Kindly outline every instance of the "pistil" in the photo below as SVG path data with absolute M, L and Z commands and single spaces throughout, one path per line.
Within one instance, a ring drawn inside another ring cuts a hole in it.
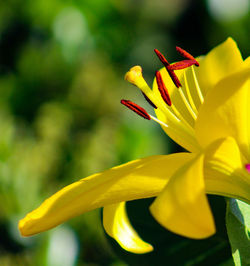
M 125 80 L 129 81 L 132 84 L 138 87 L 148 98 L 152 103 L 156 106 L 164 113 L 168 114 L 168 117 L 171 121 L 176 122 L 180 122 L 180 119 L 174 115 L 172 111 L 167 108 L 167 107 L 159 96 L 152 91 L 144 79 L 142 73 L 142 68 L 139 66 L 134 66 L 127 72 L 125 76 Z

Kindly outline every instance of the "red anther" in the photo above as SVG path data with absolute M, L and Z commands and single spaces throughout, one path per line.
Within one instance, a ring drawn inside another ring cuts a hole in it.
M 155 109 L 157 109 L 157 105 L 156 107 L 153 102 L 142 92 L 143 95 L 146 101 Z
M 156 71 L 156 79 L 158 87 L 158 89 L 161 95 L 163 100 L 165 101 L 168 106 L 171 106 L 171 100 L 167 89 L 163 81 L 162 77 L 160 73 L 160 71 Z
M 177 46 L 176 45 L 176 49 L 179 54 L 185 58 L 190 60 L 194 60 L 196 62 L 195 65 L 198 66 L 199 66 L 199 63 L 198 62 L 193 56 L 183 49 Z
M 181 84 L 177 76 L 171 68 L 170 64 L 169 66 L 165 66 L 165 67 L 169 74 L 172 80 L 177 88 L 181 87 Z
M 169 74 L 172 80 L 177 88 L 181 87 L 181 84 L 178 78 L 174 72 L 170 67 L 170 64 L 169 63 L 163 55 L 156 49 L 154 49 L 155 52 L 158 57 L 162 63 L 165 67 Z
M 127 107 L 131 110 L 133 111 L 142 117 L 148 120 L 152 120 L 151 119 L 150 115 L 146 112 L 146 110 L 135 103 L 129 100 L 121 100 L 121 104 L 125 105 Z
M 171 65 L 169 63 L 164 56 L 159 50 L 155 49 L 154 50 L 154 51 L 159 59 L 162 63 L 165 67 L 166 66 Z
M 184 69 L 193 65 L 196 65 L 196 62 L 198 61 L 194 60 L 182 60 L 184 61 L 180 61 L 170 65 L 171 66 L 168 66 L 169 69 L 174 70 L 179 70 Z

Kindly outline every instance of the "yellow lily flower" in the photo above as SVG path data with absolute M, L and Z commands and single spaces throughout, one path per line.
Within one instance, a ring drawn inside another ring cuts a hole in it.
M 41 206 L 29 213 L 19 223 L 20 232 L 24 236 L 29 236 L 52 228 L 75 216 L 97 208 L 104 207 L 103 216 L 103 222 L 106 232 L 112 237 L 126 250 L 136 253 L 143 253 L 152 251 L 153 247 L 142 240 L 132 227 L 127 216 L 125 205 L 126 201 L 157 196 L 150 208 L 151 213 L 160 224 L 169 230 L 183 236 L 200 239 L 208 237 L 215 233 L 215 225 L 206 194 L 215 194 L 240 199 L 250 204 L 250 106 L 248 102 L 250 95 L 250 59 L 243 60 L 235 42 L 229 38 L 205 56 L 196 59 L 177 46 L 177 50 L 186 60 L 170 65 L 161 53 L 155 49 L 156 54 L 166 67 L 156 73 L 153 89 L 149 88 L 142 75 L 141 67 L 137 66 L 132 68 L 125 77 L 128 81 L 140 88 L 147 100 L 154 106 L 157 118 L 147 113 L 144 109 L 129 101 L 123 99 L 122 103 L 148 120 L 152 119 L 160 124 L 165 132 L 176 142 L 187 150 L 187 152 L 165 155 L 153 156 L 133 161 L 90 176 L 65 187 L 43 202 Z

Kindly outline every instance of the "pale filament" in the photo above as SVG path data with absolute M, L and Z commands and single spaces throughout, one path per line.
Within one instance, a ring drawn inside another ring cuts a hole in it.
M 200 100 L 200 105 L 204 102 L 204 98 L 199 85 L 195 71 L 193 65 L 191 68 L 193 76 L 193 77 L 195 84 L 196 89 L 195 91 L 197 92 L 199 100 Z
M 186 107 L 193 119 L 195 121 L 197 117 L 196 113 L 195 113 L 187 99 L 183 92 L 182 88 L 179 88 L 178 91 L 182 99 L 182 100 Z
M 197 109 L 194 102 L 190 92 L 190 89 L 188 84 L 186 74 L 184 70 L 184 84 L 186 89 L 188 100 L 193 111 L 196 115 L 197 118 L 198 109 L 197 111 Z

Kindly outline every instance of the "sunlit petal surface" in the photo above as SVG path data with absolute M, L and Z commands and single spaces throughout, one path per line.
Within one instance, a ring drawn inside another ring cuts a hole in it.
M 160 192 L 174 172 L 182 165 L 194 156 L 188 153 L 180 153 L 166 156 L 154 156 L 132 161 L 128 163 L 91 176 L 80 180 L 66 187 L 59 191 L 51 197 L 44 201 L 42 205 L 32 212 L 19 222 L 19 228 L 23 236 L 35 234 L 49 229 L 73 217 L 90 210 L 118 202 L 131 200 L 156 196 Z
M 205 147 L 217 139 L 224 137 L 231 136 L 235 138 L 246 158 L 250 159 L 249 146 L 250 137 L 249 124 L 250 107 L 249 102 L 250 93 L 249 89 L 250 85 L 250 68 L 244 68 L 244 69 L 226 77 L 219 82 L 209 91 L 203 104 L 200 109 L 196 124 L 196 134 L 200 144 Z

